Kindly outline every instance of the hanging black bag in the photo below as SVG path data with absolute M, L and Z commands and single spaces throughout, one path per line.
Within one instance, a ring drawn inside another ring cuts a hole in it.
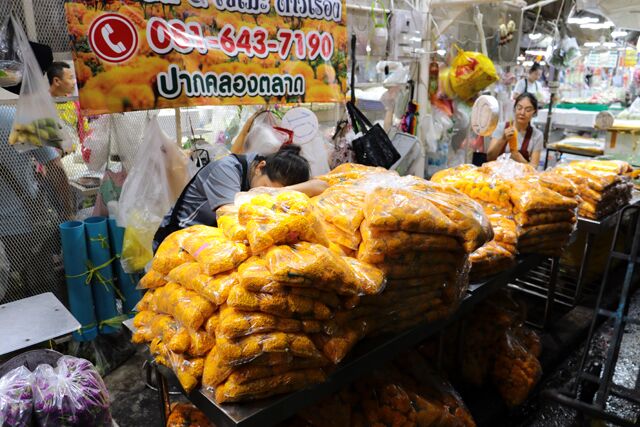
M 352 61 L 351 78 L 351 100 L 347 102 L 346 107 L 355 134 L 363 133 L 352 141 L 352 145 L 355 155 L 357 163 L 369 166 L 379 166 L 387 169 L 399 160 L 401 156 L 392 144 L 388 136 L 384 130 L 379 124 L 373 125 L 359 109 L 355 106 L 355 35 L 353 35 L 351 42 Z
M 392 144 L 387 134 L 379 124 L 372 125 L 362 112 L 349 101 L 347 107 L 354 132 L 357 134 L 361 132 L 362 136 L 358 137 L 352 141 L 352 144 L 356 159 L 358 163 L 369 166 L 378 166 L 386 168 L 390 167 L 399 160 L 401 156 Z

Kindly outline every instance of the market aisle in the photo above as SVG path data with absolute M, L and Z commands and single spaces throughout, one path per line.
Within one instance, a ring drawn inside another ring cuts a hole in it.
M 144 379 L 144 372 L 142 368 L 145 359 L 141 353 L 137 353 L 124 364 L 104 378 L 112 401 L 111 407 L 112 417 L 120 427 L 152 427 L 161 426 L 160 408 L 156 392 L 145 386 Z M 184 397 L 180 396 L 171 396 L 172 402 L 184 401 Z
M 634 382 L 638 375 L 638 370 L 640 366 L 640 325 L 627 325 L 622 343 L 619 361 L 614 378 L 615 383 L 625 386 L 633 386 Z M 527 422 L 523 423 L 520 427 L 574 427 L 586 425 L 584 419 L 573 410 L 563 407 L 556 403 L 546 402 L 534 402 L 532 406 L 534 412 Z M 540 390 L 560 387 L 572 379 L 584 347 L 582 345 L 579 350 L 575 351 L 563 364 L 550 375 L 546 375 L 546 380 L 539 386 Z M 612 333 L 612 322 L 607 322 L 600 327 L 595 339 L 596 345 L 589 361 L 602 360 Z M 615 398 L 610 398 L 608 403 L 612 412 L 629 419 L 640 416 L 640 411 L 630 408 L 630 405 Z M 636 291 L 631 303 L 629 314 L 632 318 L 640 316 L 640 292 Z M 593 424 L 596 425 L 611 425 L 606 423 Z

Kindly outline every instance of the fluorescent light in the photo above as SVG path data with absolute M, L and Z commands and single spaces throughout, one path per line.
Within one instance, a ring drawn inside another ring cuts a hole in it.
M 544 66 L 546 65 L 546 62 L 545 61 L 541 61 L 540 60 L 539 65 Z
M 526 49 L 525 54 L 535 56 L 543 56 L 547 54 L 548 53 L 544 50 L 527 50 Z
M 614 38 L 622 37 L 626 37 L 629 33 L 627 31 L 621 30 L 614 30 L 613 32 L 612 30 L 611 36 Z
M 586 47 L 598 47 L 602 44 L 599 42 L 585 42 L 584 45 Z
M 612 48 L 617 46 L 618 45 L 614 42 L 604 42 L 602 45 L 605 47 Z
M 539 39 L 542 38 L 542 34 L 540 33 L 532 33 L 528 35 L 529 39 L 534 41 Z
M 567 21 L 567 23 L 572 24 L 579 24 L 598 23 L 599 19 L 594 17 L 570 17 Z
M 533 65 L 535 63 L 532 61 L 525 61 L 521 64 L 525 67 L 529 67 Z
M 520 61 L 524 61 L 526 59 L 525 56 L 521 55 L 517 57 L 517 60 Z
M 447 52 L 443 49 L 438 49 L 436 53 L 441 56 L 445 56 Z
M 610 28 L 616 26 L 610 21 L 606 21 L 608 22 L 598 23 L 589 23 L 581 24 L 579 28 L 596 30 Z

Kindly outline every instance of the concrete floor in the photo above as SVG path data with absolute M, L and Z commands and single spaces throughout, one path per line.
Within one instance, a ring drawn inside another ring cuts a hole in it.
M 111 410 L 114 419 L 120 427 L 150 427 L 161 426 L 160 407 L 156 393 L 145 386 L 143 369 L 144 357 L 138 353 L 106 377 L 105 381 L 111 394 L 112 404 Z M 601 422 L 593 422 L 586 420 L 574 411 L 563 407 L 558 404 L 543 401 L 538 397 L 534 397 L 527 405 L 518 417 L 512 417 L 508 414 L 499 422 L 500 426 L 539 427 L 562 427 L 597 426 L 608 425 Z M 632 386 L 637 377 L 640 363 L 640 325 L 630 325 L 626 329 L 614 382 L 626 386 Z M 583 348 L 582 346 L 575 351 L 554 371 L 546 373 L 539 390 L 560 387 L 566 384 L 571 380 Z M 607 322 L 598 329 L 595 347 L 590 356 L 590 360 L 602 359 L 612 332 L 611 322 Z M 610 399 L 609 403 L 613 411 L 630 419 L 640 416 L 640 410 L 615 399 Z M 640 319 L 640 291 L 632 299 L 630 315 Z M 171 402 L 184 401 L 182 396 L 174 395 Z M 522 422 L 522 412 L 527 414 L 526 421 Z M 495 426 L 495 421 L 489 425 Z

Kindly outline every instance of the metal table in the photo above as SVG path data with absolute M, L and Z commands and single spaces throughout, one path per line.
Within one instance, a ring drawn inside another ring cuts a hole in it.
M 16 351 L 56 338 L 66 335 L 79 329 L 81 325 L 57 298 L 49 292 L 0 305 L 0 352 L 0 356 Z
M 304 408 L 340 390 L 352 381 L 391 360 L 397 355 L 414 347 L 421 342 L 440 331 L 469 312 L 472 308 L 495 292 L 506 287 L 508 283 L 542 262 L 544 257 L 535 255 L 518 258 L 514 267 L 487 280 L 471 284 L 458 309 L 446 319 L 420 325 L 398 334 L 371 339 L 366 339 L 359 343 L 345 360 L 338 365 L 325 382 L 297 392 L 252 402 L 225 404 L 216 403 L 212 393 L 206 390 L 195 390 L 187 396 L 191 402 L 206 414 L 209 419 L 219 427 L 228 427 L 232 426 L 251 427 L 274 425 L 289 418 Z M 163 400 L 167 398 L 165 381 L 160 379 L 160 399 L 164 408 L 168 407 Z M 158 369 L 159 375 L 169 375 L 168 370 Z M 125 326 L 132 330 L 132 321 L 126 321 Z
M 578 303 L 582 296 L 584 278 L 587 267 L 587 263 L 591 254 L 593 243 L 596 237 L 601 234 L 614 228 L 616 225 L 620 214 L 625 207 L 623 205 L 619 210 L 612 214 L 599 220 L 593 220 L 581 217 L 578 217 L 577 230 L 586 232 L 586 239 L 581 264 L 579 270 L 576 286 L 576 291 L 574 297 L 574 304 Z M 634 191 L 633 197 L 627 206 L 640 203 L 640 194 Z

